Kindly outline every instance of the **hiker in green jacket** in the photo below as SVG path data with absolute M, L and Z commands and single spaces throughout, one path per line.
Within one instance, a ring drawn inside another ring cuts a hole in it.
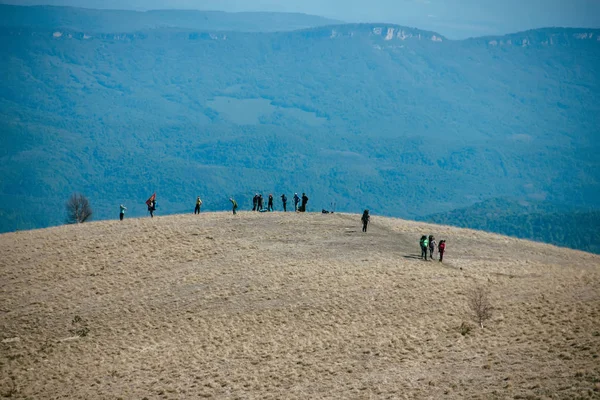
M 236 210 L 238 207 L 238 205 L 236 201 L 232 198 L 229 199 L 232 204 L 232 209 L 233 215 L 236 215 Z
M 427 261 L 427 253 L 428 249 L 429 241 L 426 235 L 423 235 L 420 240 L 421 254 L 421 258 Z

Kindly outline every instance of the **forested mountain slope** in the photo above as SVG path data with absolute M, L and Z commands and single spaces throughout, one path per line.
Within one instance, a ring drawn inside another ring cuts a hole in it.
M 170 28 L 125 32 L 5 26 L 0 29 L 0 120 L 3 126 L 0 141 L 0 189 L 1 231 L 63 223 L 63 204 L 73 190 L 89 196 L 97 218 L 116 218 L 119 203 L 127 204 L 130 215 L 144 215 L 146 198 L 156 190 L 160 214 L 193 211 L 195 196 L 203 196 L 205 210 L 226 209 L 229 196 L 235 196 L 242 208 L 250 207 L 253 194 L 308 192 L 310 209 L 330 208 L 333 201 L 340 211 L 370 208 L 374 213 L 406 217 L 416 217 L 463 207 L 483 199 L 501 196 L 545 200 L 574 207 L 596 207 L 599 190 L 598 127 L 600 123 L 600 30 L 544 29 L 497 37 L 450 41 L 435 33 L 385 24 L 352 24 L 276 33 Z

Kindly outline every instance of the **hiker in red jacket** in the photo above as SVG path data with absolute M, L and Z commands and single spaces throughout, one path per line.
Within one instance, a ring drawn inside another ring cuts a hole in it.
M 439 262 L 442 262 L 443 260 L 443 256 L 445 249 L 445 240 L 440 240 L 438 247 L 439 255 L 440 255 Z

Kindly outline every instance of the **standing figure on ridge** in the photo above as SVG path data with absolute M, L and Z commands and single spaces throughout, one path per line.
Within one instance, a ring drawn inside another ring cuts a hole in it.
M 257 192 L 253 198 L 253 206 L 252 211 L 257 211 L 258 209 L 258 202 L 259 196 Z
M 306 210 L 306 205 L 309 199 L 306 195 L 305 193 L 302 194 L 301 203 L 301 212 L 305 212 Z
M 281 195 L 281 196 L 283 207 L 284 212 L 288 211 L 287 210 L 286 206 L 287 202 L 287 196 L 284 194 Z
M 261 193 L 258 198 L 257 212 L 258 211 L 262 211 L 263 209 L 263 197 Z
M 148 205 L 148 210 L 151 216 L 152 219 L 153 217 L 154 212 L 156 209 L 156 200 L 151 200 Z
M 421 258 L 427 261 L 428 243 L 428 239 L 426 235 L 423 235 L 420 240 L 421 254 Z
M 298 204 L 300 200 L 300 198 L 299 198 L 297 193 L 294 193 L 294 198 L 293 196 L 295 210 L 297 213 L 298 209 Z
M 436 241 L 433 235 L 430 235 L 429 238 L 429 251 L 430 259 L 433 260 L 433 254 L 436 248 Z
M 370 220 L 369 210 L 367 209 L 365 210 L 364 210 L 361 220 L 363 224 L 362 232 L 366 233 L 367 231 L 367 227 Z
M 443 260 L 443 256 L 445 249 L 445 240 L 440 240 L 440 242 L 438 246 L 438 251 L 440 256 L 439 261 L 440 262 L 444 261 Z
M 195 211 L 194 209 L 194 214 L 200 214 L 201 204 L 202 206 L 202 201 L 199 195 L 196 200 Z
M 125 211 L 128 209 L 123 205 L 121 203 L 120 208 L 120 221 L 122 221 L 124 219 Z
M 232 209 L 233 215 L 236 215 L 236 210 L 238 207 L 238 205 L 236 201 L 232 198 L 229 199 L 232 204 Z
M 273 195 L 271 194 L 269 194 L 268 198 L 268 202 L 267 211 L 273 211 Z

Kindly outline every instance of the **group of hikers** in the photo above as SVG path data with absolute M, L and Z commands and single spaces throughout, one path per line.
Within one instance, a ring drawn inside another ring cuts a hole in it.
M 269 211 L 274 211 L 273 199 L 274 200 L 272 193 L 268 195 L 268 200 L 266 210 L 264 206 L 263 194 L 256 193 L 253 199 L 253 206 L 252 211 L 257 211 L 262 212 Z M 303 192 L 301 197 L 295 192 L 293 197 L 294 205 L 294 210 L 297 212 L 305 212 L 309 197 Z M 156 194 L 154 194 L 146 201 L 147 209 L 151 217 L 153 217 L 157 206 L 156 199 Z M 202 205 L 203 203 L 199 195 L 195 202 L 194 214 L 200 214 Z M 238 206 L 237 202 L 232 196 L 229 200 L 232 205 L 232 211 L 235 216 Z M 128 209 L 121 203 L 120 208 L 119 218 L 122 222 L 124 218 L 125 212 Z M 282 193 L 281 198 L 283 207 L 283 211 L 287 213 L 287 196 Z
M 274 210 L 273 202 L 274 198 L 272 194 L 268 195 L 266 210 L 264 207 L 264 199 L 262 194 L 256 193 L 253 199 L 253 204 L 252 211 L 264 212 L 265 211 L 269 212 Z M 299 212 L 305 212 L 308 198 L 304 192 L 300 198 L 297 193 L 294 193 L 293 199 L 294 205 L 294 211 Z M 280 196 L 284 212 L 287 212 L 287 196 L 284 193 Z
M 272 194 L 269 194 L 267 200 L 267 208 L 264 207 L 264 199 L 262 194 L 256 193 L 253 199 L 253 204 L 252 211 L 261 212 L 269 212 L 274 211 L 274 198 Z M 306 212 L 306 206 L 309 200 L 305 193 L 302 193 L 302 195 L 300 198 L 297 193 L 294 193 L 293 199 L 294 203 L 294 210 L 297 212 Z M 284 213 L 287 212 L 287 196 L 282 193 L 281 198 Z M 237 201 L 233 198 L 229 199 L 232 204 L 232 211 L 235 216 L 238 206 Z M 201 201 L 199 197 L 197 201 Z
M 445 249 L 445 240 L 440 240 L 439 244 L 437 244 L 434 236 L 432 235 L 426 236 L 428 235 L 423 235 L 420 240 L 421 254 L 421 259 L 428 260 L 427 256 L 429 255 L 429 259 L 433 261 L 433 254 L 437 246 L 437 250 L 439 254 L 439 262 L 442 262 Z
M 439 256 L 439 262 L 442 262 L 445 249 L 445 240 L 440 240 L 439 245 L 436 241 L 433 235 L 423 235 L 420 240 L 421 254 L 421 259 L 428 260 L 428 253 L 430 260 L 433 260 L 433 254 L 437 249 Z M 253 199 L 253 204 L 252 211 L 265 212 L 270 212 L 274 210 L 273 201 L 274 199 L 272 194 L 268 194 L 267 206 L 265 210 L 264 205 L 263 194 L 256 193 Z M 294 205 L 295 212 L 305 212 L 308 198 L 304 192 L 301 197 L 295 192 L 293 197 Z M 366 234 L 370 219 L 369 210 L 365 209 L 361 217 L 362 227 L 362 232 Z M 153 217 L 156 206 L 156 196 L 154 193 L 146 202 L 150 216 Z M 200 214 L 202 203 L 200 196 L 198 196 L 195 205 L 194 214 Z M 237 201 L 232 196 L 229 200 L 232 205 L 232 212 L 235 216 L 238 206 Z M 281 198 L 283 207 L 283 211 L 287 212 L 287 196 L 282 193 Z M 123 220 L 127 208 L 121 204 L 120 207 L 120 220 Z M 323 213 L 329 213 L 324 210 Z

